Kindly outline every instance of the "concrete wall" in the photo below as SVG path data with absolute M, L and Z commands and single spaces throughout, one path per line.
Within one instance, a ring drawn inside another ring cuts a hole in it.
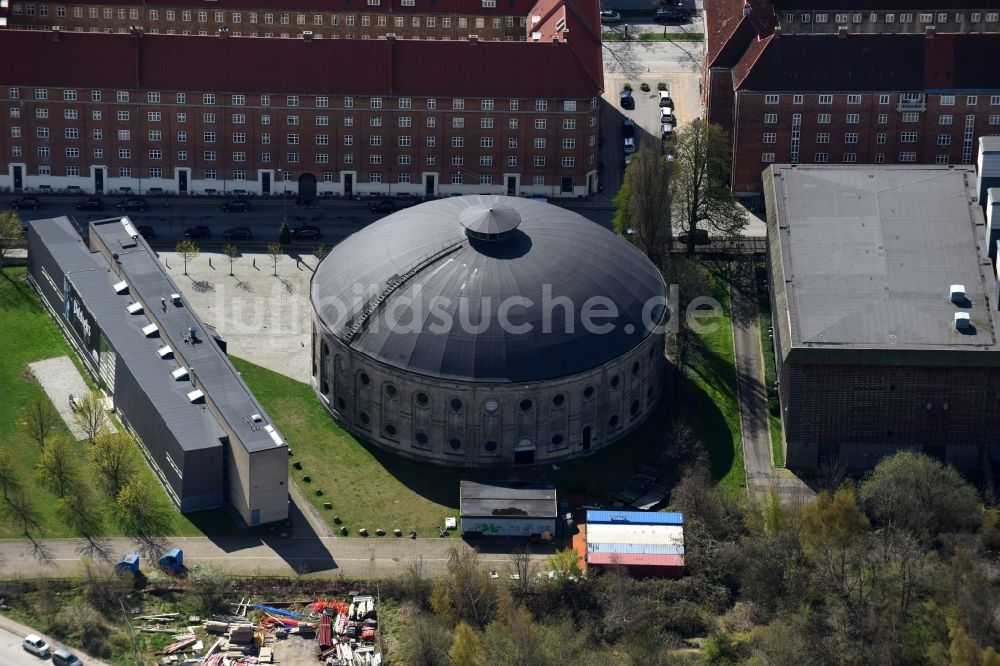
M 551 534 L 555 534 L 555 519 L 531 517 L 523 518 L 499 517 L 462 517 L 461 522 L 462 535 L 470 533 L 479 533 L 489 536 L 516 536 L 520 537 L 534 535 L 541 535 L 545 530 Z
M 324 332 L 321 322 L 315 322 L 313 387 L 322 403 L 344 428 L 359 438 L 407 457 L 460 466 L 489 466 L 562 460 L 586 455 L 622 437 L 640 425 L 659 398 L 664 385 L 663 334 L 653 335 L 619 358 L 587 372 L 565 378 L 526 384 L 491 384 L 443 380 L 406 372 L 355 352 L 334 335 Z

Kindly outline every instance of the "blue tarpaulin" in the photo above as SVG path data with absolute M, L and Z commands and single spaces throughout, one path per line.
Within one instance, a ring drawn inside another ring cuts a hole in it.
M 290 617 L 296 619 L 302 618 L 305 616 L 300 613 L 259 604 L 253 604 L 252 607 L 256 609 L 263 610 L 267 612 Z

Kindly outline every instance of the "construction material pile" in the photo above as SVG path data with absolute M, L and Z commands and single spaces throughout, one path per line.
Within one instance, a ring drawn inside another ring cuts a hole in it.
M 319 657 L 328 666 L 379 666 L 382 662 L 381 655 L 375 644 L 377 638 L 378 622 L 375 599 L 369 595 L 353 596 L 350 604 L 334 601 L 320 601 L 313 607 L 321 609 L 320 628 L 318 639 Z

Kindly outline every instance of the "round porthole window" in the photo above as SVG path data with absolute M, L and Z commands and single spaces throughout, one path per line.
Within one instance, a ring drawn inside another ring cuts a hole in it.
M 484 449 L 488 452 L 494 452 L 497 450 L 498 446 L 497 442 L 493 441 L 487 441 L 484 445 Z
M 359 376 L 359 381 L 360 379 L 361 384 L 366 386 L 370 384 L 370 379 L 368 375 L 366 373 L 362 372 Z
M 416 394 L 416 400 L 418 404 L 425 405 L 429 402 L 428 396 L 424 393 L 421 392 Z
M 463 405 L 461 400 L 455 398 L 450 401 L 450 405 L 452 410 L 456 412 L 461 411 Z
M 563 444 L 564 438 L 562 434 L 556 434 L 552 437 L 551 441 L 554 446 L 559 446 Z
M 612 388 L 616 388 L 619 386 L 620 382 L 620 376 L 616 375 L 610 380 L 610 384 Z
M 487 413 L 492 414 L 498 411 L 498 403 L 494 400 L 487 400 L 484 405 L 484 409 Z
M 560 406 L 564 403 L 565 399 L 562 394 L 558 394 L 552 398 L 552 402 L 554 406 Z
M 343 397 L 337 399 L 337 404 L 339 409 L 342 410 L 346 409 L 347 404 Z
M 594 393 L 594 389 L 592 386 L 588 386 L 584 391 L 583 393 L 584 397 L 588 399 L 592 397 Z
M 397 388 L 393 385 L 389 384 L 385 386 L 385 390 L 386 394 L 390 397 L 395 397 L 397 393 Z
M 631 403 L 630 410 L 630 414 L 633 416 L 637 415 L 639 411 L 640 405 L 639 401 L 637 399 Z
M 519 406 L 522 411 L 526 412 L 531 410 L 533 405 L 532 401 L 529 399 L 525 399 L 520 402 Z
M 450 439 L 449 445 L 452 450 L 457 450 L 461 449 L 462 445 L 460 440 L 456 438 Z
M 429 440 L 427 434 L 422 431 L 418 431 L 415 435 L 415 441 L 419 444 L 423 445 L 427 444 Z
M 367 412 L 363 411 L 359 413 L 359 420 L 360 420 L 362 424 L 369 424 L 370 420 L 370 418 Z
M 618 424 L 619 419 L 617 415 L 614 415 L 610 417 L 609 422 L 609 427 L 613 428 L 617 426 Z
M 393 436 L 397 434 L 397 429 L 395 425 L 391 423 L 387 423 L 385 426 L 385 431 L 388 435 Z

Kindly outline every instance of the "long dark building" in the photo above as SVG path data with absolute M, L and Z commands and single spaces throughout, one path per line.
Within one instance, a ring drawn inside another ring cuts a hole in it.
M 90 223 L 88 247 L 71 221 L 64 217 L 28 223 L 29 258 L 29 280 L 98 384 L 112 396 L 116 414 L 136 438 L 141 450 L 173 502 L 185 513 L 221 507 L 230 508 L 244 526 L 282 520 L 288 516 L 287 444 L 228 360 L 220 343 L 192 310 L 127 217 Z

